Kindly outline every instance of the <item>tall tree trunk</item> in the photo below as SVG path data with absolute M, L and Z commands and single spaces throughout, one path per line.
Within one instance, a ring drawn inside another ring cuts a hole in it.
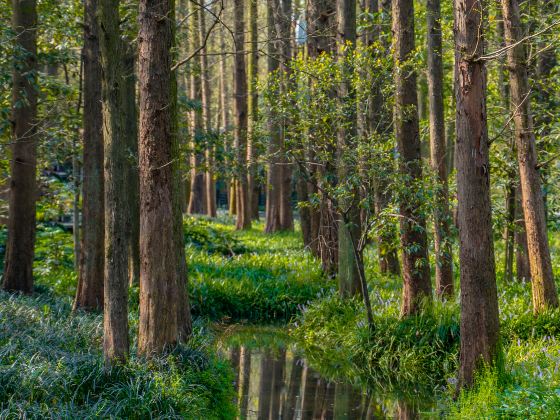
M 432 169 L 437 177 L 437 190 L 434 217 L 434 244 L 436 256 L 436 294 L 441 297 L 453 297 L 452 257 L 452 253 L 450 233 L 450 225 L 452 221 L 449 205 L 448 178 L 447 164 L 443 94 L 444 89 L 443 80 L 441 11 L 440 0 L 427 0 L 427 35 L 428 89 L 430 132 L 430 161 Z
M 269 233 L 273 233 L 281 230 L 281 219 L 282 169 L 281 161 L 282 145 L 282 137 L 280 116 L 272 107 L 269 112 L 267 124 L 270 137 L 268 148 L 268 165 L 266 199 L 265 226 L 265 232 Z M 282 18 L 281 11 L 281 0 L 267 0 L 268 6 L 267 14 L 268 24 L 268 36 L 269 40 L 268 47 L 268 74 L 278 78 L 282 57 L 281 43 L 279 39 L 281 35 L 278 29 L 280 25 L 277 21 Z M 270 87 L 278 90 L 277 82 L 273 80 L 272 84 L 277 87 Z M 281 93 L 277 90 L 276 94 Z
M 13 15 L 12 26 L 16 39 L 16 46 L 14 54 L 14 62 L 12 100 L 12 147 L 9 204 L 8 232 L 3 280 L 3 290 L 33 293 L 33 267 L 35 234 L 37 187 L 36 183 L 37 147 L 37 93 L 36 89 L 37 73 L 37 13 L 35 0 L 12 0 Z
M 507 53 L 510 76 L 511 105 L 514 113 L 515 133 L 520 178 L 522 205 L 524 217 L 531 274 L 533 307 L 535 313 L 541 312 L 550 307 L 557 307 L 559 303 L 553 275 L 547 232 L 544 204 L 537 164 L 532 115 L 530 107 L 530 97 L 524 44 L 522 40 L 523 35 L 519 13 L 519 6 L 517 0 L 502 0 L 505 37 L 508 48 Z
M 84 68 L 83 143 L 83 158 L 82 241 L 78 275 L 77 291 L 74 303 L 74 308 L 101 310 L 103 306 L 104 240 L 104 190 L 103 167 L 104 156 L 103 145 L 103 119 L 101 101 L 101 80 L 102 74 L 100 61 L 99 36 L 99 29 L 96 17 L 98 6 L 98 0 L 85 0 L 84 5 L 84 38 L 83 61 Z
M 201 52 L 200 57 L 200 70 L 202 81 L 201 86 L 202 90 L 201 94 L 202 102 L 202 116 L 204 124 L 205 138 L 205 158 L 206 162 L 205 181 L 206 214 L 210 217 L 217 217 L 216 198 L 216 187 L 213 168 L 214 160 L 214 146 L 210 134 L 212 130 L 211 119 L 211 98 L 210 79 L 207 56 L 208 48 L 204 48 Z M 199 37 L 202 41 L 206 36 L 206 13 L 204 7 L 199 7 Z
M 248 131 L 247 136 L 248 140 L 247 149 L 248 173 L 248 187 L 250 199 L 251 216 L 253 220 L 259 220 L 259 189 L 257 176 L 258 166 L 256 160 L 257 156 L 256 152 L 257 142 L 257 137 L 255 132 L 256 124 L 258 117 L 258 94 L 256 84 L 258 80 L 258 29 L 257 25 L 258 13 L 258 0 L 248 0 L 248 14 L 250 38 L 250 52 L 247 57 L 248 89 Z
M 516 226 L 514 238 L 515 242 L 516 266 L 516 277 L 518 281 L 530 281 L 531 277 L 529 264 L 527 240 L 525 228 L 525 225 L 521 203 L 521 195 L 520 186 L 518 185 L 516 189 L 515 198 L 516 202 L 515 209 L 515 220 Z
M 105 248 L 104 293 L 104 353 L 107 364 L 125 360 L 129 350 L 128 325 L 128 226 L 127 173 L 122 169 L 126 167 L 128 158 L 125 125 L 122 109 L 127 92 L 123 65 L 124 46 L 120 35 L 118 1 L 100 0 L 99 22 L 102 77 L 102 99 L 104 148 Z
M 125 138 L 128 158 L 126 163 L 127 165 L 127 183 L 128 205 L 128 247 L 129 285 L 138 285 L 140 277 L 140 214 L 139 183 L 138 160 L 138 119 L 136 85 L 136 45 L 129 40 L 125 40 L 124 62 L 125 82 L 125 86 L 124 91 L 127 93 L 124 98 L 123 111 L 125 115 Z
M 484 61 L 478 59 L 483 53 L 483 4 L 481 0 L 455 0 L 455 34 L 456 56 L 455 62 L 456 118 L 456 132 L 457 146 L 456 150 L 458 217 L 460 249 L 461 318 L 460 333 L 461 340 L 460 351 L 459 386 L 472 386 L 475 371 L 483 362 L 493 364 L 498 353 L 499 341 L 499 324 L 491 213 L 488 144 L 486 117 L 486 78 Z
M 139 354 L 149 357 L 162 351 L 178 342 L 190 327 L 187 321 L 188 302 L 184 288 L 184 278 L 178 277 L 186 272 L 185 260 L 179 261 L 182 255 L 175 248 L 180 245 L 179 203 L 177 199 L 178 183 L 175 167 L 171 165 L 177 145 L 175 137 L 176 81 L 171 72 L 171 50 L 173 43 L 173 19 L 161 19 L 161 16 L 174 16 L 174 2 L 169 0 L 154 3 L 148 0 L 141 0 L 139 11 L 139 63 L 140 119 L 139 130 L 140 196 L 140 217 L 141 239 L 140 246 L 142 263 L 140 293 L 140 310 L 138 344 Z
M 338 252 L 338 241 L 337 216 L 331 200 L 320 193 L 320 200 L 319 208 L 310 208 L 311 218 L 310 228 L 312 239 L 311 251 L 321 259 L 323 271 L 329 275 L 333 275 L 337 272 Z M 336 47 L 335 41 L 336 27 L 336 0 L 309 0 L 307 6 L 307 51 L 309 59 L 315 59 L 323 53 L 330 54 L 334 52 Z M 318 194 L 318 183 L 336 173 L 335 163 L 336 152 L 333 148 L 331 158 L 325 162 L 325 168 L 318 171 L 314 165 L 308 170 L 310 175 L 309 196 Z M 309 160 L 314 161 L 313 150 L 309 150 Z M 332 90 L 335 96 L 336 91 Z
M 234 0 L 234 35 L 235 43 L 234 66 L 235 127 L 234 140 L 237 160 L 236 201 L 237 218 L 236 223 L 236 229 L 251 229 L 251 213 L 249 197 L 247 173 L 247 80 L 244 54 L 245 42 L 244 0 Z
M 397 250 L 394 245 L 396 234 L 396 226 L 392 223 L 386 223 L 380 231 L 377 240 L 378 250 L 379 266 L 381 273 L 389 273 L 395 275 L 400 275 L 400 265 Z M 391 192 L 388 186 L 388 178 L 394 170 L 394 162 L 391 161 L 388 174 L 381 174 L 376 181 L 374 196 L 374 205 L 376 214 L 380 214 L 389 204 L 391 200 Z M 377 11 L 381 16 L 381 21 L 378 35 L 381 37 L 381 42 L 385 51 L 389 52 L 391 45 L 391 11 L 392 7 L 391 0 L 383 0 L 379 2 Z M 393 115 L 390 108 L 386 106 L 380 98 L 374 111 L 376 115 L 370 124 L 375 125 L 379 135 L 385 138 L 391 129 L 392 125 Z
M 394 0 L 392 10 L 395 58 L 395 132 L 399 157 L 399 169 L 404 181 L 413 188 L 422 179 L 421 156 L 418 117 L 417 110 L 416 77 L 414 70 L 407 61 L 411 59 L 414 48 L 414 9 L 412 0 Z M 427 248 L 427 238 L 425 220 L 421 210 L 421 204 L 416 196 L 415 192 L 407 192 L 400 199 L 400 213 L 401 243 L 403 259 L 403 296 L 401 310 L 403 316 L 414 314 L 420 310 L 420 303 L 423 298 L 430 298 L 432 293 Z
M 352 83 L 354 68 L 351 57 L 356 45 L 356 2 L 352 0 L 337 0 L 338 28 L 338 57 L 342 80 L 338 89 L 338 102 L 342 118 L 337 135 L 338 182 L 346 182 L 358 162 L 351 160 L 355 153 L 357 146 L 357 122 L 356 93 Z M 354 185 L 345 185 L 349 190 L 351 198 L 347 200 L 342 200 L 339 207 L 338 226 L 338 274 L 339 292 L 341 296 L 353 296 L 360 293 L 360 272 L 362 268 L 358 265 L 362 260 L 361 250 L 358 243 L 361 235 L 361 219 L 359 205 L 360 198 L 358 188 Z
M 505 213 L 504 246 L 505 250 L 504 267 L 504 280 L 511 281 L 513 277 L 514 244 L 516 204 L 516 191 L 517 175 L 515 170 L 508 169 L 505 188 Z M 506 73 L 507 69 L 505 57 L 500 57 L 499 62 L 498 76 L 499 90 L 502 103 L 504 109 L 507 114 L 504 122 L 506 129 L 507 140 L 510 144 L 508 150 L 511 154 L 508 158 L 514 159 L 515 151 L 515 140 L 509 127 L 510 94 L 508 82 L 506 79 Z M 505 47 L 504 24 L 502 12 L 499 6 L 496 12 L 496 34 L 500 43 L 501 48 Z
M 291 123 L 289 117 L 283 117 L 281 122 L 282 126 L 282 131 L 280 160 L 281 168 L 280 215 L 280 228 L 284 231 L 293 230 L 292 189 L 292 167 L 286 155 L 286 148 L 285 143 L 287 134 L 287 130 Z M 292 46 L 293 37 L 292 24 L 292 0 L 281 0 L 281 13 L 280 17 L 277 21 L 277 31 L 280 36 L 281 52 L 282 89 L 286 92 L 292 91 L 294 87 L 292 79 L 292 73 L 290 65 L 293 53 Z
M 203 139 L 206 135 L 203 110 L 196 109 L 191 112 L 191 156 L 190 163 L 191 169 L 190 178 L 191 182 L 188 209 L 188 214 L 207 214 L 206 180 L 205 173 L 203 169 L 204 159 L 204 143 Z M 203 76 L 196 71 L 192 71 L 190 76 L 191 96 L 197 103 L 203 103 Z M 195 51 L 200 47 L 202 40 L 200 33 L 200 11 L 201 7 L 195 6 L 199 8 L 192 13 L 193 37 L 192 49 Z M 201 70 L 200 66 L 201 60 L 200 58 L 198 69 Z

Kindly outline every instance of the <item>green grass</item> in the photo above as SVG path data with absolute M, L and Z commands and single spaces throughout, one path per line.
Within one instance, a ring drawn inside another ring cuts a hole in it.
M 70 301 L 43 291 L 31 297 L 12 295 L 0 292 L 0 418 L 149 418 L 154 417 L 228 419 L 235 416 L 232 381 L 233 373 L 229 365 L 215 356 L 208 340 L 208 333 L 202 325 L 196 325 L 194 337 L 187 346 L 178 347 L 170 355 L 148 362 L 138 358 L 133 353 L 127 365 L 107 369 L 104 365 L 102 351 L 102 317 L 83 313 L 71 314 Z

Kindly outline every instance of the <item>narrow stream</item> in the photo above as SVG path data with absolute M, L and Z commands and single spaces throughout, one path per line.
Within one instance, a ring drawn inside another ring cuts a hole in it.
M 219 331 L 218 348 L 230 361 L 236 372 L 235 386 L 237 393 L 237 401 L 241 419 L 276 420 L 337 419 L 413 419 L 420 418 L 420 408 L 430 411 L 431 403 L 407 398 L 400 399 L 352 383 L 347 379 L 325 376 L 320 373 L 321 367 L 309 364 L 304 355 L 289 338 L 284 329 L 233 326 Z

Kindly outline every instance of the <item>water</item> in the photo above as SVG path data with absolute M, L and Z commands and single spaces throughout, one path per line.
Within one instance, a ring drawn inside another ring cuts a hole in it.
M 231 327 L 221 332 L 218 342 L 219 349 L 229 358 L 236 373 L 235 385 L 237 393 L 237 401 L 241 419 L 273 420 L 340 419 L 378 419 L 393 418 L 406 420 L 419 418 L 420 406 L 425 405 L 409 398 L 390 396 L 353 383 L 335 374 L 329 376 L 319 373 L 323 366 L 310 364 L 305 356 L 289 339 L 282 329 L 263 329 L 244 327 Z

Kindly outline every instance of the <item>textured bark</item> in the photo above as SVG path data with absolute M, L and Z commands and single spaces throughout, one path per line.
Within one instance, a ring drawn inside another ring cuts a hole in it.
M 140 277 L 140 220 L 139 183 L 138 160 L 138 119 L 136 85 L 136 51 L 135 44 L 131 44 L 130 41 L 126 41 L 124 56 L 125 91 L 123 109 L 125 116 L 125 137 L 127 152 L 127 168 L 128 226 L 127 228 L 129 276 L 129 285 L 138 285 Z
M 83 125 L 83 158 L 82 241 L 78 275 L 77 291 L 74 303 L 74 308 L 101 310 L 103 306 L 104 239 L 104 212 L 103 145 L 101 91 L 101 66 L 99 56 L 99 30 L 96 14 L 98 6 L 98 0 L 85 0 L 84 5 L 84 38 L 83 61 L 84 70 L 83 89 L 84 98 Z
M 122 362 L 127 358 L 129 349 L 128 326 L 128 221 L 127 178 L 126 174 L 127 154 L 125 124 L 122 107 L 127 93 L 123 65 L 124 45 L 120 37 L 118 3 L 111 0 L 100 0 L 99 21 L 102 76 L 102 94 L 104 158 L 105 240 L 104 299 L 104 337 L 103 346 L 106 363 Z
M 277 114 L 274 109 L 270 109 L 267 122 L 270 139 L 268 146 L 268 161 L 265 221 L 265 232 L 269 233 L 273 233 L 281 230 L 281 222 L 280 218 L 281 214 L 282 174 L 281 156 L 282 150 L 282 140 L 281 123 Z M 277 20 L 281 18 L 281 0 L 267 0 L 268 38 L 272 40 L 268 44 L 268 73 L 277 75 L 280 69 L 281 53 Z
M 203 112 L 199 109 L 191 111 L 191 153 L 190 164 L 191 168 L 190 179 L 191 182 L 188 209 L 188 214 L 207 214 L 206 180 L 205 173 L 203 169 L 204 160 L 204 147 L 201 140 L 205 136 Z M 191 72 L 190 79 L 191 98 L 201 104 L 203 100 L 203 86 L 202 77 L 194 72 Z M 192 13 L 193 37 L 192 49 L 195 50 L 199 48 L 201 43 L 200 30 L 200 12 L 197 10 Z
M 139 149 L 141 205 L 140 209 L 141 257 L 140 312 L 138 342 L 138 351 L 140 355 L 149 357 L 162 352 L 179 341 L 188 325 L 185 319 L 188 307 L 180 273 L 184 273 L 186 261 L 179 261 L 180 255 L 176 249 L 179 234 L 177 189 L 178 183 L 174 176 L 173 156 L 176 145 L 174 138 L 175 82 L 170 70 L 173 36 L 172 19 L 160 19 L 173 14 L 174 4 L 170 1 L 153 2 L 149 0 L 141 0 L 139 12 L 139 82 L 140 100 Z
M 335 275 L 337 271 L 338 255 L 338 226 L 336 213 L 332 203 L 328 198 L 320 194 L 320 207 L 310 209 L 310 227 L 312 240 L 311 247 L 312 252 L 320 258 L 323 271 L 329 275 Z M 307 28 L 308 33 L 307 48 L 308 58 L 313 59 L 318 57 L 323 53 L 329 54 L 335 52 L 336 16 L 336 0 L 309 0 L 307 6 Z M 327 177 L 336 173 L 335 163 L 336 151 L 332 150 L 332 158 L 325 162 L 325 167 L 319 172 L 314 165 L 308 169 L 310 176 L 309 188 L 308 192 L 310 196 L 318 193 L 317 184 Z M 309 160 L 314 161 L 313 151 L 309 150 Z M 333 90 L 333 96 L 337 92 Z
M 528 255 L 528 251 L 526 234 L 522 208 L 521 203 L 521 193 L 519 185 L 516 190 L 516 195 L 515 218 L 516 226 L 514 238 L 515 244 L 516 274 L 517 281 L 530 281 L 531 279 L 530 269 Z
M 436 256 L 435 284 L 436 288 L 436 294 L 441 297 L 453 297 L 452 252 L 450 232 L 450 227 L 452 220 L 449 204 L 448 179 L 447 165 L 443 93 L 444 89 L 443 82 L 441 11 L 440 0 L 427 0 L 427 57 L 428 69 L 427 73 L 430 129 L 430 165 L 436 175 L 437 189 L 434 217 L 434 245 Z
M 234 134 L 234 148 L 236 152 L 237 166 L 236 210 L 237 216 L 236 225 L 236 229 L 243 230 L 251 228 L 251 212 L 249 198 L 247 171 L 247 126 L 248 122 L 247 117 L 247 79 L 244 53 L 245 43 L 244 0 L 234 0 L 234 35 L 235 43 L 234 66 L 235 131 Z
M 357 163 L 350 161 L 357 148 L 357 122 L 356 93 L 352 85 L 354 69 L 347 59 L 356 46 L 356 2 L 352 0 L 337 0 L 337 6 L 338 26 L 337 30 L 338 38 L 338 57 L 342 80 L 338 88 L 338 102 L 342 119 L 337 134 L 337 153 L 338 179 L 342 182 L 349 178 Z M 363 268 L 358 265 L 362 260 L 362 252 L 359 248 L 358 242 L 361 235 L 361 218 L 358 204 L 360 198 L 358 188 L 352 185 L 347 185 L 342 188 L 350 188 L 351 198 L 342 202 L 339 210 L 347 214 L 338 216 L 338 284 L 339 294 L 346 297 L 360 294 L 360 272 Z
M 293 13 L 292 8 L 292 0 L 282 0 L 280 19 L 276 20 L 277 31 L 280 36 L 281 44 L 281 59 L 282 83 L 281 88 L 285 91 L 289 91 L 293 90 L 292 72 L 289 64 L 291 63 L 293 53 L 292 48 L 293 35 L 292 26 Z M 286 128 L 291 125 L 291 120 L 287 117 L 282 118 L 282 136 L 280 162 L 281 164 L 281 181 L 280 204 L 280 228 L 284 231 L 289 231 L 293 229 L 292 190 L 292 167 L 286 155 Z
M 34 255 L 37 188 L 36 180 L 37 150 L 37 93 L 35 85 L 37 78 L 37 13 L 35 0 L 12 0 L 12 26 L 15 36 L 16 49 L 14 60 L 12 99 L 12 143 L 10 191 L 9 196 L 8 235 L 7 241 L 3 280 L 3 290 L 33 293 L 33 261 Z
M 521 41 L 523 36 L 517 0 L 502 0 L 504 23 L 505 39 L 508 47 L 507 54 L 510 77 L 511 107 L 512 105 L 520 180 L 522 204 L 527 240 L 532 286 L 533 309 L 535 313 L 541 312 L 550 307 L 557 307 L 559 303 L 553 273 L 547 231 L 544 203 L 539 175 L 537 167 L 537 157 L 535 147 L 535 136 L 530 105 L 530 94 L 526 64 L 525 47 Z
M 206 168 L 204 176 L 205 188 L 204 196 L 206 199 L 206 214 L 210 217 L 217 217 L 216 198 L 216 187 L 213 168 L 214 160 L 214 147 L 208 136 L 212 130 L 211 121 L 211 99 L 210 76 L 207 57 L 206 53 L 209 51 L 205 47 L 201 52 L 200 56 L 201 88 L 202 110 L 202 116 L 206 138 L 205 145 L 205 158 Z M 199 38 L 203 40 L 206 35 L 206 12 L 201 6 L 198 11 L 199 15 Z
M 247 57 L 248 91 L 248 129 L 247 136 L 248 140 L 247 149 L 248 173 L 248 185 L 251 213 L 252 220 L 259 220 L 259 187 L 257 177 L 258 166 L 257 165 L 257 137 L 255 133 L 256 122 L 258 118 L 258 94 L 256 84 L 258 80 L 258 29 L 257 25 L 258 13 L 258 0 L 248 0 L 248 14 L 250 38 L 250 52 Z
M 394 37 L 393 42 L 395 53 L 395 132 L 399 157 L 399 172 L 408 185 L 413 185 L 422 178 L 421 157 L 418 116 L 417 111 L 416 78 L 414 71 L 406 61 L 410 60 L 414 47 L 414 9 L 412 0 L 394 0 L 392 12 L 393 23 L 392 28 Z M 403 259 L 403 294 L 401 310 L 401 315 L 406 316 L 419 312 L 422 298 L 430 298 L 432 293 L 427 248 L 427 240 L 425 220 L 420 208 L 421 204 L 413 192 L 406 192 L 400 200 L 400 217 L 401 243 Z
M 456 118 L 456 150 L 458 217 L 460 248 L 460 270 L 461 302 L 459 386 L 472 386 L 475 371 L 483 362 L 493 364 L 499 349 L 499 324 L 491 213 L 487 124 L 486 126 L 486 78 L 484 61 L 476 59 L 483 54 L 484 41 L 482 32 L 483 8 L 481 0 L 457 0 L 455 4 L 455 34 L 456 56 L 455 62 Z

